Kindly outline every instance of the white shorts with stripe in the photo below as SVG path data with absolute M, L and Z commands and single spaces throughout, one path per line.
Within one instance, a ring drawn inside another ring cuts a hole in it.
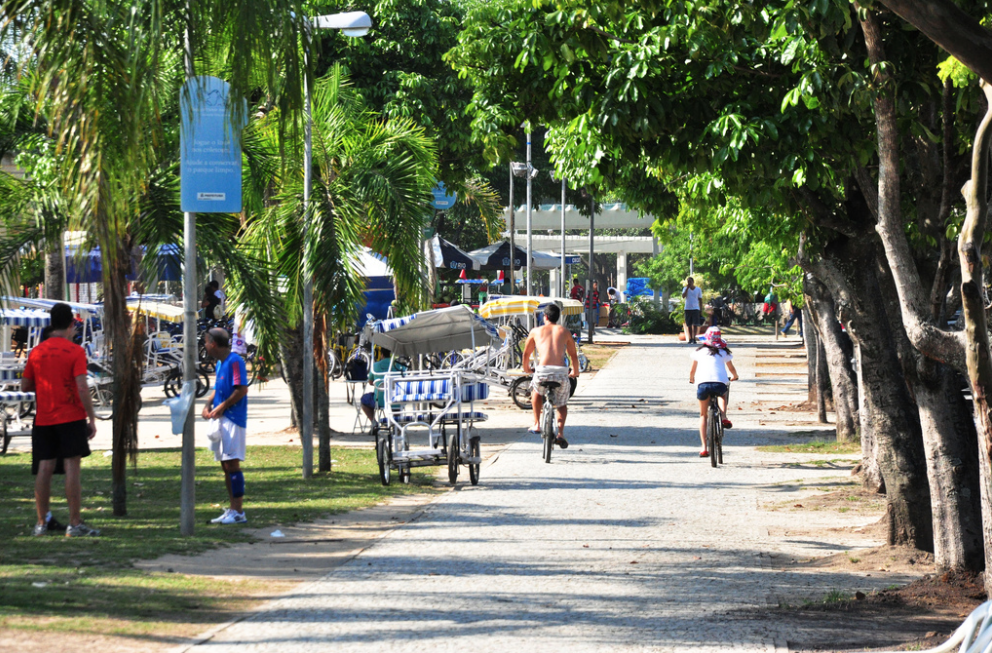
M 246 447 L 246 428 L 239 426 L 226 417 L 221 416 L 219 425 L 221 437 L 218 441 L 210 443 L 210 449 L 214 452 L 215 461 L 238 460 L 245 461 Z

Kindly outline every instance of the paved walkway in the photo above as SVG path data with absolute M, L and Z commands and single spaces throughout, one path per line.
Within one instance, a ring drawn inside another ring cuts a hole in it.
M 503 652 L 548 651 L 776 651 L 786 640 L 772 625 L 725 614 L 742 608 L 766 606 L 780 594 L 823 594 L 832 589 L 869 589 L 898 581 L 893 576 L 818 572 L 785 572 L 769 569 L 768 552 L 826 555 L 853 545 L 849 542 L 803 537 L 775 545 L 767 530 L 795 519 L 795 515 L 758 509 L 796 478 L 828 480 L 839 471 L 811 466 L 800 471 L 750 446 L 774 438 L 786 426 L 758 426 L 757 412 L 734 411 L 736 425 L 725 448 L 726 466 L 715 469 L 698 457 L 696 403 L 688 382 L 688 347 L 657 337 L 623 348 L 611 364 L 579 389 L 572 403 L 567 432 L 572 447 L 556 452 L 551 465 L 542 463 L 537 435 L 512 444 L 484 469 L 479 487 L 463 483 L 428 506 L 418 520 L 397 529 L 346 564 L 216 635 L 197 649 L 245 653 L 249 651 Z M 734 402 L 745 405 L 755 397 L 754 361 L 763 351 L 743 343 L 735 352 L 744 380 L 734 386 Z

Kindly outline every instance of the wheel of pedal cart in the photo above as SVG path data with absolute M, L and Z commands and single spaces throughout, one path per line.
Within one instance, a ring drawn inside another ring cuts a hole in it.
M 8 432 L 8 416 L 4 413 L 0 413 L 0 439 L 0 446 L 3 446 L 0 450 L 0 455 L 5 455 L 7 451 L 11 437 Z
M 376 448 L 377 460 L 379 471 L 380 480 L 383 486 L 389 486 L 391 479 L 391 458 L 389 454 L 388 443 L 386 437 L 377 439 Z
M 478 484 L 481 462 L 469 463 L 469 472 L 471 484 L 474 486 Z M 481 455 L 480 452 L 480 438 L 475 437 L 470 440 L 469 455 L 473 458 L 479 459 Z
M 457 430 L 450 435 L 447 446 L 447 455 L 448 475 L 449 481 L 452 485 L 456 484 L 459 472 L 459 450 L 458 446 L 459 442 L 459 434 Z

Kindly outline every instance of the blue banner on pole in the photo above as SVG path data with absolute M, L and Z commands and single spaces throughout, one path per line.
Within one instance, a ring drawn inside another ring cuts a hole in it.
M 453 192 L 449 194 L 443 182 L 440 182 L 432 189 L 433 199 L 431 203 L 433 208 L 437 210 L 446 210 L 453 207 L 457 200 L 457 194 Z
M 208 213 L 236 213 L 242 211 L 242 163 L 240 133 L 244 126 L 232 124 L 228 108 L 230 97 L 230 87 L 225 81 L 211 76 L 198 76 L 188 80 L 181 91 L 180 103 L 181 107 L 181 210 L 185 212 Z M 240 115 L 247 118 L 247 110 L 245 106 Z

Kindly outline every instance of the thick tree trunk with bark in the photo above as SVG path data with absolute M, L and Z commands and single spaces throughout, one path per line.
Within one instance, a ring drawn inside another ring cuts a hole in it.
M 828 400 L 832 399 L 832 389 L 830 385 L 826 349 L 822 339 L 817 338 L 816 356 L 817 360 L 817 412 L 818 422 L 822 424 L 828 424 Z M 849 441 L 850 437 L 844 434 L 839 426 L 841 423 L 839 419 L 835 429 L 837 442 Z
M 924 550 L 933 550 L 933 527 L 924 453 L 918 413 L 907 390 L 875 271 L 876 241 L 870 238 L 839 238 L 825 249 L 822 262 L 811 266 L 811 272 L 830 289 L 835 301 L 841 304 L 848 332 L 860 349 L 861 379 L 864 401 L 859 411 L 878 443 L 878 465 L 885 483 L 887 499 L 888 540 L 890 544 L 905 544 Z M 853 193 L 849 199 L 849 212 L 863 216 L 867 209 Z
M 65 301 L 65 288 L 64 284 L 65 278 L 65 255 L 62 247 L 60 247 L 61 241 L 60 237 L 58 242 L 54 243 L 54 246 L 46 246 L 44 278 L 45 290 L 45 298 L 61 301 Z
M 878 446 L 878 465 L 885 482 L 887 498 L 888 543 L 909 545 L 929 552 L 933 546 L 933 526 L 924 450 L 918 414 L 902 379 L 902 370 L 888 330 L 888 321 L 882 306 L 882 298 L 873 274 L 865 274 L 865 265 L 853 276 L 861 278 L 853 283 L 854 291 L 864 298 L 863 307 L 869 309 L 849 321 L 849 330 L 860 346 L 865 406 Z
M 817 348 L 819 339 L 815 328 L 807 328 L 805 332 L 804 347 L 806 351 L 808 369 L 807 398 L 807 403 L 812 404 L 818 402 L 818 365 Z M 809 305 L 809 299 L 803 309 L 803 319 L 805 325 L 813 325 L 813 320 Z
M 961 230 L 958 246 L 962 280 L 961 290 L 966 329 L 966 363 L 972 391 L 976 426 L 979 436 L 979 450 L 981 470 L 981 493 L 986 570 L 985 586 L 987 591 L 992 591 L 992 501 L 992 408 L 989 401 L 992 394 L 992 361 L 983 291 L 984 283 L 983 275 L 982 244 L 985 236 L 988 207 L 987 190 L 989 147 L 992 140 L 992 88 L 984 79 L 981 83 L 987 102 L 987 112 L 976 134 L 972 160 L 972 176 L 962 190 L 967 206 L 966 218 Z
M 885 484 L 879 464 L 879 448 L 878 441 L 873 432 L 871 420 L 865 405 L 864 381 L 862 371 L 860 347 L 855 346 L 857 379 L 858 385 L 859 420 L 859 432 L 861 441 L 862 459 L 859 471 L 861 476 L 862 486 L 866 491 L 878 494 L 885 494 Z
M 823 347 L 826 358 L 826 366 L 829 373 L 834 408 L 836 416 L 836 429 L 838 441 L 851 441 L 858 438 L 859 426 L 859 407 L 857 401 L 858 394 L 856 373 L 852 366 L 853 348 L 849 337 L 842 331 L 832 296 L 823 283 L 816 279 L 810 279 L 807 284 L 807 299 L 813 319 L 813 326 Z

